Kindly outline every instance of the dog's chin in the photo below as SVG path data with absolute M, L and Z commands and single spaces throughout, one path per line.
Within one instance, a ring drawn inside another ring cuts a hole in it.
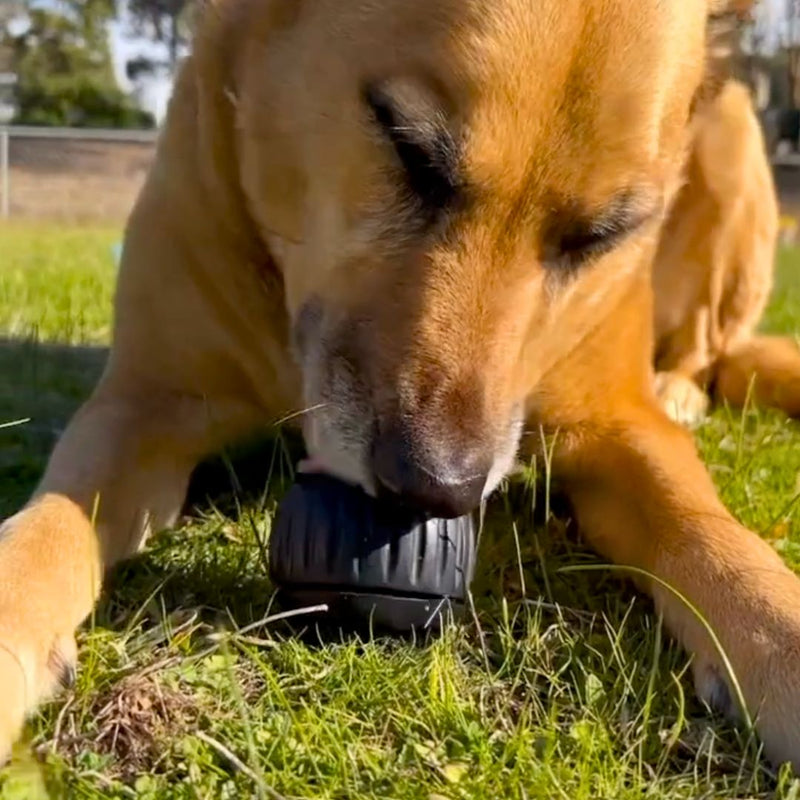
M 377 495 L 376 487 L 373 481 L 369 481 L 358 471 L 344 467 L 332 465 L 331 461 L 319 455 L 309 455 L 309 457 L 300 461 L 297 470 L 300 474 L 311 474 L 324 475 L 335 478 L 345 483 L 359 487 L 369 495 L 373 497 Z
M 329 437 L 320 436 L 320 427 L 310 420 L 304 427 L 307 455 L 298 465 L 298 472 L 304 474 L 325 475 L 362 489 L 365 493 L 374 498 L 378 496 L 378 485 L 361 459 L 356 456 L 356 452 L 331 446 Z M 487 478 L 481 500 L 482 505 L 509 475 L 513 473 L 517 464 L 517 456 L 523 421 L 519 419 L 514 421 L 510 427 L 510 433 L 501 451 L 497 456 Z
M 364 455 L 367 447 L 355 438 L 350 447 L 346 446 L 324 413 L 307 414 L 302 421 L 302 430 L 307 456 L 298 466 L 298 471 L 305 474 L 318 474 L 330 476 L 351 485 L 360 487 L 373 498 L 377 494 L 375 484 L 366 466 Z

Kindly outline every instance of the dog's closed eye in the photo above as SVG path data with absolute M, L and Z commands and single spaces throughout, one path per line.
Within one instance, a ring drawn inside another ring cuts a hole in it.
M 456 199 L 460 189 L 457 168 L 458 155 L 456 143 L 446 125 L 446 121 L 441 111 L 424 92 L 409 82 L 395 81 L 364 86 L 363 98 L 375 121 L 392 144 L 403 170 L 407 187 L 428 213 L 435 213 L 444 209 Z
M 622 192 L 601 213 L 592 215 L 577 213 L 574 208 L 554 214 L 546 234 L 543 249 L 543 262 L 547 267 L 561 271 L 571 271 L 608 253 L 641 228 L 656 215 L 656 204 L 649 198 L 633 192 Z

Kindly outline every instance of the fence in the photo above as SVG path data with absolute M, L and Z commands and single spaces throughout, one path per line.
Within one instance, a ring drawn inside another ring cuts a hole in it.
M 157 132 L 150 131 L 38 128 L 11 126 L 0 128 L 0 219 L 35 219 L 72 223 L 79 222 L 124 223 L 144 180 L 154 154 Z M 776 181 L 782 204 L 787 213 L 800 217 L 800 153 L 775 155 L 773 162 Z
M 0 218 L 41 219 L 64 222 L 97 222 L 118 224 L 125 220 L 145 177 L 154 154 L 157 133 L 153 131 L 134 131 L 13 127 L 0 127 Z

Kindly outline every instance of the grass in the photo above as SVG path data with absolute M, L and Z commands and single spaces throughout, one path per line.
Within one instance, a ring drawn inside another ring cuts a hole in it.
M 280 441 L 263 454 L 246 491 L 221 488 L 177 530 L 157 536 L 144 554 L 118 571 L 92 622 L 80 632 L 81 659 L 77 685 L 33 718 L 13 765 L 0 775 L 1 798 L 390 798 L 398 800 L 710 798 L 799 798 L 800 782 L 767 769 L 735 730 L 697 704 L 687 675 L 688 659 L 662 632 L 648 602 L 608 572 L 563 573 L 560 567 L 598 562 L 578 541 L 568 520 L 544 511 L 541 495 L 520 481 L 490 505 L 481 551 L 474 615 L 433 642 L 327 640 L 293 634 L 275 620 L 241 631 L 274 611 L 264 556 L 272 512 L 292 466 Z M 114 274 L 110 251 L 117 231 L 8 227 L 0 233 L 0 422 L 30 417 L 29 422 L 0 430 L 0 517 L 14 510 L 31 490 L 55 437 L 98 375 L 109 330 L 109 304 Z M 800 471 L 800 426 L 770 412 L 733 413 L 720 408 L 697 433 L 698 444 L 730 509 L 767 538 L 795 568 L 800 568 L 800 536 L 794 503 Z M 766 329 L 800 332 L 800 252 L 784 252 Z

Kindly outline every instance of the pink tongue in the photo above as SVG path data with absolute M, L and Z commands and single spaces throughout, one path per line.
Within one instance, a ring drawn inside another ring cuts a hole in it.
M 312 458 L 300 460 L 297 469 L 300 474 L 326 474 L 327 470 L 321 460 Z

